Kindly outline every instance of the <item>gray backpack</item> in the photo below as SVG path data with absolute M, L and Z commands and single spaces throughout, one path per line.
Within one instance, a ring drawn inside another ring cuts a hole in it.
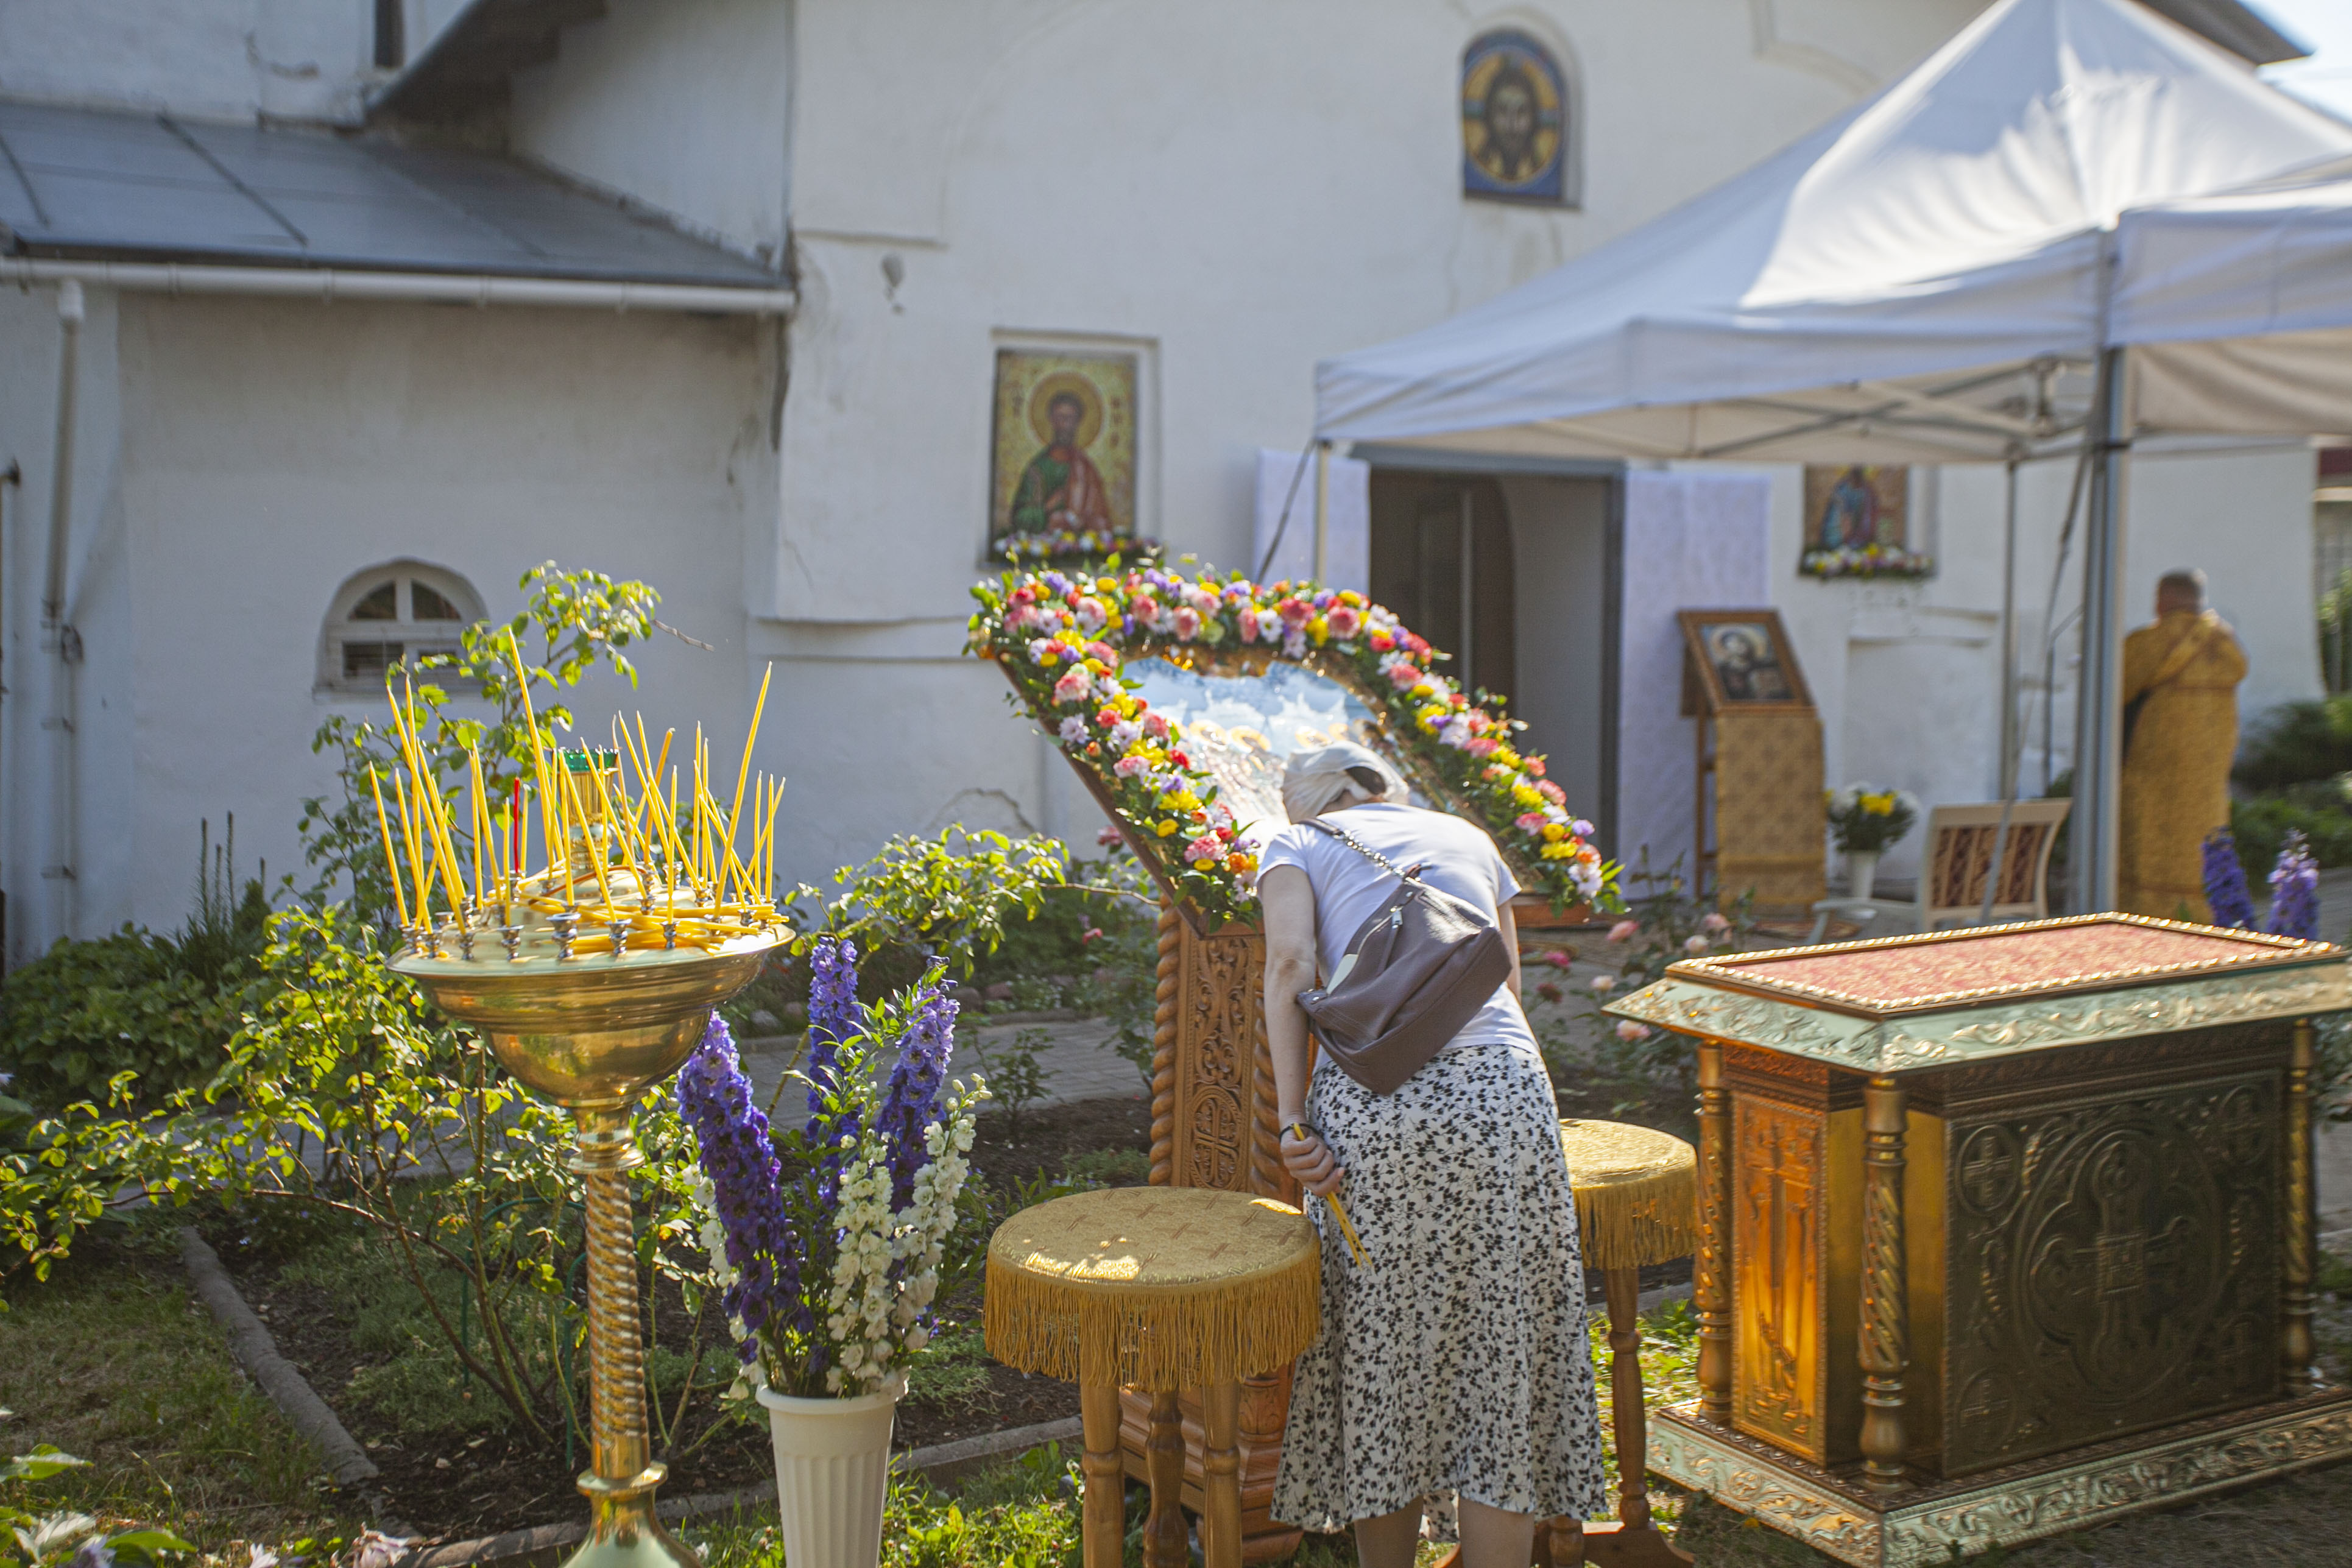
M 1357 930 L 1328 982 L 1297 995 L 1328 1056 L 1357 1082 L 1374 1094 L 1391 1094 L 1453 1039 L 1509 976 L 1512 960 L 1499 928 L 1476 907 L 1419 879 L 1420 864 L 1402 870 L 1331 823 L 1315 816 L 1307 824 L 1332 836 L 1402 879 L 1400 889 Z

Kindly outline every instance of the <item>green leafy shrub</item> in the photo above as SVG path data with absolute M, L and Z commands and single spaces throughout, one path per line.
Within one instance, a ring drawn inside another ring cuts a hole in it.
M 1617 1106 L 1622 1114 L 1646 1101 L 1660 1087 L 1689 1093 L 1696 1089 L 1696 1063 L 1686 1036 L 1631 1021 L 1612 1018 L 1599 1009 L 1612 995 L 1630 993 L 1662 978 L 1668 965 L 1678 960 L 1738 945 L 1754 931 L 1752 890 L 1729 900 L 1694 894 L 1683 875 L 1680 857 L 1664 871 L 1651 870 L 1645 849 L 1637 867 L 1622 875 L 1623 885 L 1643 890 L 1626 900 L 1627 916 L 1612 928 L 1609 940 L 1621 948 L 1613 972 L 1596 974 L 1586 984 L 1587 1008 L 1561 1024 L 1539 1028 L 1538 1042 L 1556 1074 L 1582 1056 L 1604 1083 L 1615 1084 L 1627 1095 Z M 1529 986 L 1550 1000 L 1549 982 L 1531 983 Z
M 236 1026 L 236 997 L 179 970 L 171 941 L 127 925 L 113 936 L 88 941 L 61 941 L 39 959 L 10 973 L 0 986 L 0 1065 L 14 1075 L 17 1091 L 32 1102 L 58 1107 L 79 1096 L 101 1095 L 112 1076 L 126 1069 L 138 1075 L 143 1087 L 167 1091 L 205 1082 L 226 1063 L 226 1043 Z
M 2352 769 L 2352 694 L 2340 694 L 2321 700 L 2284 703 L 2270 709 L 2250 725 L 2231 775 L 2242 788 L 2267 792 L 2300 783 L 2329 779 Z
M 163 937 L 128 924 L 110 937 L 81 941 L 63 940 L 0 983 L 0 1072 L 12 1076 L 15 1094 L 36 1106 L 61 1107 L 77 1099 L 107 1094 L 107 1086 L 121 1072 L 137 1074 L 136 1094 L 152 1100 L 205 1082 L 226 1063 L 226 1041 L 236 1026 L 246 987 L 257 976 L 269 907 L 261 880 L 253 879 L 236 896 L 232 816 L 227 843 L 215 847 L 203 825 L 194 909 L 180 932 Z
M 2258 890 L 2290 832 L 2300 831 L 2322 868 L 2352 865 L 2352 803 L 2347 799 L 2343 780 L 2331 779 L 2324 782 L 2308 782 L 2232 801 L 2230 824 L 2242 862 Z

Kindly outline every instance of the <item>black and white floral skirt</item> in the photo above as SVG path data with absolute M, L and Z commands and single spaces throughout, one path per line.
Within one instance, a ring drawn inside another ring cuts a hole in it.
M 1272 1512 L 1279 1521 L 1328 1531 L 1426 1500 L 1430 1534 L 1453 1540 L 1456 1496 L 1515 1512 L 1592 1518 L 1604 1505 L 1604 1479 L 1577 1226 L 1550 1081 L 1531 1043 L 1468 1046 L 1442 1052 L 1391 1096 L 1374 1096 L 1326 1061 L 1318 1065 L 1307 1111 L 1348 1175 L 1341 1196 L 1370 1261 L 1359 1267 L 1322 1202 L 1304 1200 L 1322 1236 L 1323 1330 L 1297 1365 Z

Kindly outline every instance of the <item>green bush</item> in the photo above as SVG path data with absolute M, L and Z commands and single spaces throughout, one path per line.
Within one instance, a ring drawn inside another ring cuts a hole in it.
M 129 924 L 110 937 L 81 941 L 65 940 L 0 983 L 0 1072 L 13 1075 L 12 1091 L 36 1106 L 59 1108 L 78 1099 L 104 1095 L 118 1073 L 137 1074 L 136 1095 L 148 1100 L 206 1083 L 227 1061 L 226 1042 L 237 1026 L 246 988 L 257 975 L 269 910 L 261 879 L 247 880 L 241 898 L 235 894 L 232 816 L 226 843 L 215 847 L 203 825 L 194 909 L 186 923 L 173 936 L 157 935 Z
M 179 970 L 170 940 L 127 926 L 111 937 L 82 942 L 61 941 L 41 958 L 9 974 L 0 988 L 0 1068 L 15 1075 L 15 1089 L 32 1103 L 55 1107 L 76 1098 L 102 1094 L 109 1079 L 121 1070 L 134 1071 L 146 1087 L 167 1091 L 205 1082 L 226 1062 L 226 1043 L 237 1026 L 236 999 Z
M 2250 883 L 2260 893 L 2289 831 L 2301 831 L 2321 868 L 2352 865 L 2352 807 L 2338 782 L 2332 780 L 2323 783 L 2305 783 L 2231 802 L 2231 828 Z
M 2352 769 L 2352 693 L 2320 700 L 2283 704 L 2267 710 L 2250 725 L 2231 775 L 2242 787 L 2252 791 L 2270 791 L 2302 783 L 2329 779 Z

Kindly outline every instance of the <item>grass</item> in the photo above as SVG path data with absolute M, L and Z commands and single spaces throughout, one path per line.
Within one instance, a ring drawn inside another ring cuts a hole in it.
M 216 1327 L 157 1248 L 90 1247 L 0 1318 L 0 1451 L 25 1452 L 45 1442 L 92 1462 L 40 1482 L 0 1485 L 0 1502 L 41 1511 L 71 1509 L 96 1514 L 112 1530 L 136 1523 L 164 1525 L 197 1542 L 211 1568 L 241 1562 L 245 1542 L 323 1556 L 357 1528 L 321 1479 L 317 1457 L 238 1372 Z M 2303 1568 L 2346 1561 L 2343 1541 L 2352 1533 L 2352 1467 L 2338 1467 L 1968 1561 L 1978 1568 L 2144 1568 L 2152 1563 L 2208 1561 Z M 1050 1445 L 941 1489 L 919 1478 L 895 1479 L 886 1518 L 885 1568 L 1066 1568 L 1077 1563 L 1076 1454 Z M 1826 1568 L 1832 1560 L 1709 1500 L 1654 1482 L 1654 1513 L 1707 1568 Z M 1695 1395 L 1696 1322 L 1686 1301 L 1672 1301 L 1643 1319 L 1644 1383 L 1654 1405 Z M 773 1521 L 751 1513 L 689 1531 L 710 1568 L 786 1568 Z M 2315 1334 L 2324 1363 L 2339 1373 L 2352 1356 L 2352 1259 L 2324 1257 Z M 1354 1568 L 1353 1543 L 1345 1536 L 1312 1536 L 1291 1561 L 1297 1568 Z M 978 1367 L 977 1350 L 947 1335 L 935 1375 L 949 1384 Z M 1605 1326 L 1596 1311 L 1594 1351 L 1604 1431 L 1611 1417 Z M 1129 1563 L 1138 1563 L 1147 1494 L 1128 1489 Z M 1423 1568 L 1441 1555 L 1433 1546 L 1421 1552 Z
M 971 1476 L 950 1490 L 936 1488 L 920 1478 L 893 1477 L 884 1519 L 883 1568 L 1077 1568 L 1081 1543 L 1079 1500 L 1082 1485 L 1075 1452 L 1050 1444 Z M 742 1514 L 719 1523 L 687 1527 L 679 1534 L 703 1554 L 706 1568 L 786 1568 L 777 1526 L 757 1516 Z M 1343 1536 L 1311 1536 L 1289 1561 L 1290 1568 L 1354 1568 L 1358 1561 L 1350 1540 Z M 1141 1568 L 1141 1532 L 1148 1510 L 1147 1489 L 1130 1484 L 1126 1492 L 1128 1531 L 1123 1560 L 1128 1568 Z M 1424 1544 L 1416 1568 L 1430 1568 L 1444 1553 L 1444 1548 Z
M 245 1380 L 209 1311 L 183 1287 L 174 1263 L 118 1248 L 79 1247 L 73 1260 L 0 1314 L 0 1446 L 18 1453 L 46 1442 L 90 1462 L 44 1481 L 0 1484 L 0 1501 L 43 1512 L 68 1509 L 96 1515 L 111 1529 L 133 1522 L 168 1525 L 211 1554 L 246 1542 L 313 1553 L 357 1529 L 331 1495 L 316 1451 L 291 1429 L 268 1399 Z

